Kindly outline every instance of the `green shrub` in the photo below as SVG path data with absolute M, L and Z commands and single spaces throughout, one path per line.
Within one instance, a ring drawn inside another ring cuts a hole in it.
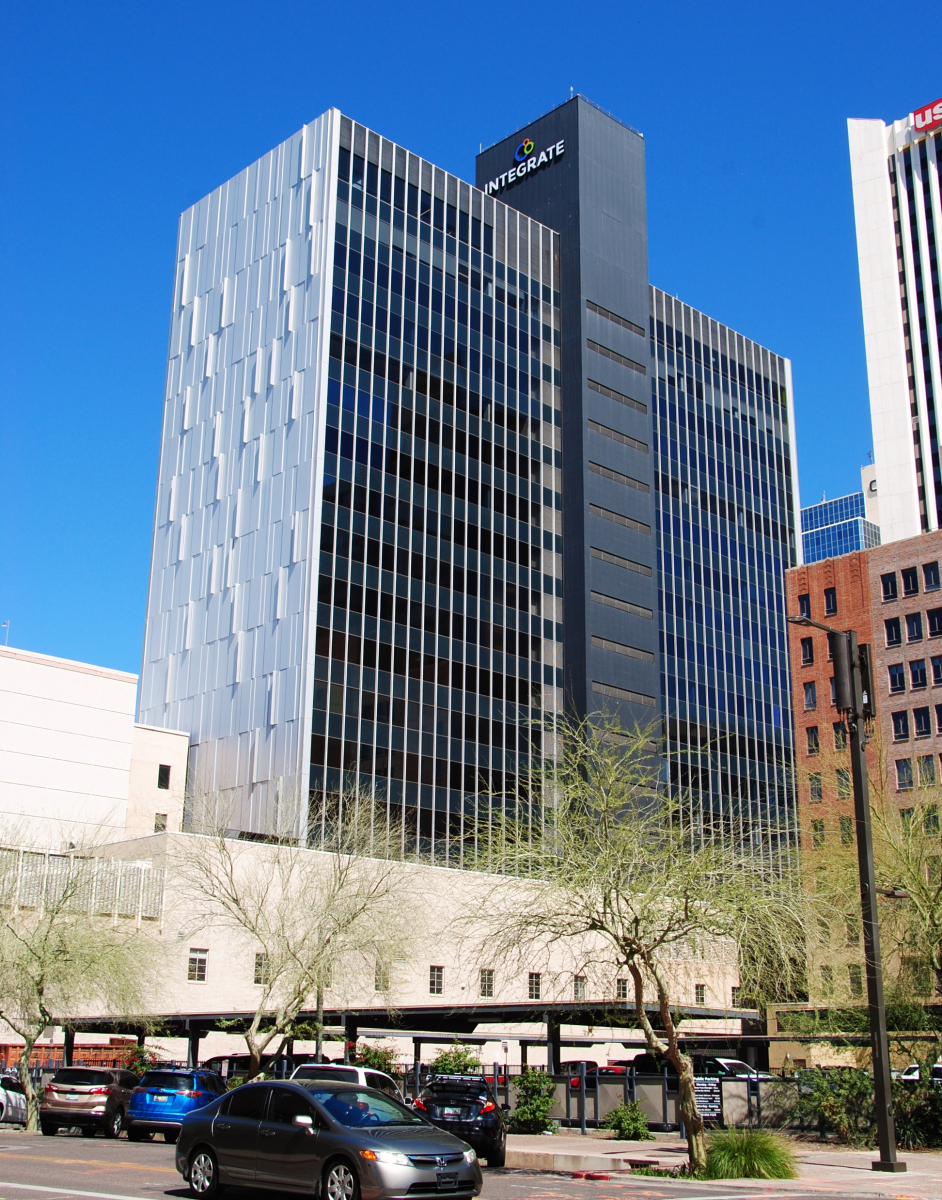
M 895 1124 L 898 1144 L 907 1149 L 937 1149 L 942 1147 L 942 1088 L 929 1077 L 932 1063 L 926 1063 L 922 1070 L 922 1082 L 893 1080 L 893 1103 Z
M 359 1043 L 356 1048 L 355 1054 L 352 1060 L 356 1065 L 393 1075 L 399 1073 L 398 1061 L 394 1050 L 387 1048 L 372 1046 L 365 1043 Z
M 708 1138 L 707 1179 L 792 1179 L 798 1176 L 796 1159 L 790 1147 L 779 1137 L 764 1130 L 752 1129 L 731 1129 L 712 1132 Z
M 602 1128 L 613 1130 L 618 1138 L 624 1140 L 655 1140 L 649 1129 L 647 1120 L 641 1109 L 640 1101 L 630 1101 L 619 1106 L 610 1112 L 601 1124 Z
M 549 1115 L 556 1086 L 545 1073 L 531 1069 L 525 1069 L 517 1082 L 516 1105 L 508 1120 L 508 1130 L 513 1133 L 542 1133 L 554 1127 Z
M 806 1123 L 817 1126 L 821 1136 L 833 1130 L 841 1143 L 856 1146 L 868 1146 L 873 1144 L 875 1125 L 873 1081 L 869 1071 L 857 1068 L 837 1068 L 825 1070 L 818 1068 L 801 1073 L 797 1112 Z
M 461 1044 L 456 1040 L 449 1049 L 440 1051 L 430 1064 L 430 1069 L 433 1074 L 480 1074 L 482 1070 L 479 1051 L 473 1047 Z

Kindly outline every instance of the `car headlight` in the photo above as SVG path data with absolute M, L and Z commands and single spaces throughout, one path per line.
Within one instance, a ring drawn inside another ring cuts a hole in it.
M 473 1149 L 469 1149 L 464 1152 L 464 1159 L 468 1164 L 472 1164 L 476 1161 L 477 1157 L 476 1153 Z
M 393 1165 L 410 1166 L 410 1159 L 403 1153 L 390 1150 L 382 1150 L 378 1151 L 368 1150 L 360 1150 L 361 1156 L 370 1161 L 376 1161 Z

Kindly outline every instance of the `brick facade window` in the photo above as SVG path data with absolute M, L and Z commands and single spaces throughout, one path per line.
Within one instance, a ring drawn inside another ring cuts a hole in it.
M 834 744 L 835 751 L 841 752 L 847 750 L 847 728 L 843 722 L 837 722 L 833 724 Z
M 811 802 L 820 802 L 823 798 L 823 788 L 822 777 L 820 773 L 809 774 L 809 793 Z
M 807 744 L 807 752 L 809 756 L 817 755 L 820 749 L 819 738 L 819 731 L 817 726 L 806 728 Z
M 927 592 L 940 589 L 940 579 L 938 562 L 933 562 L 923 565 L 924 589 Z
M 812 821 L 812 844 L 815 849 L 823 847 L 825 843 L 825 823 L 823 819 L 819 819 Z
M 929 707 L 921 707 L 913 710 L 914 730 L 914 734 L 916 738 L 927 738 L 931 736 L 931 728 L 930 711 Z
M 811 613 L 810 594 L 805 594 L 799 595 L 798 599 L 799 605 L 799 611 L 800 615 L 811 619 Z
M 846 769 L 838 769 L 836 772 L 837 794 L 839 799 L 849 799 L 852 793 L 851 788 L 851 784 L 850 771 Z
M 911 596 L 919 594 L 918 569 L 914 567 L 905 569 L 901 571 L 903 587 L 903 592 L 904 596 Z
M 894 741 L 899 742 L 909 740 L 909 716 L 908 711 L 904 711 L 893 712 L 892 716 L 894 736 Z
M 912 690 L 922 690 L 926 688 L 927 684 L 926 664 L 924 659 L 910 661 L 910 686 Z
M 895 572 L 881 575 L 881 579 L 883 602 L 889 602 L 894 601 L 898 598 L 897 583 L 897 578 Z
M 912 763 L 910 759 L 904 760 L 896 760 L 897 780 L 898 790 L 910 790 L 913 786 L 913 780 Z
M 900 619 L 895 617 L 884 621 L 885 631 L 885 639 L 887 647 L 901 645 L 901 632 Z
M 836 615 L 838 610 L 837 605 L 837 600 L 836 589 L 832 587 L 824 589 L 825 615 Z
M 814 661 L 814 652 L 813 637 L 801 638 L 802 665 L 805 666 L 813 665 Z
M 921 613 L 917 613 L 919 612 L 906 615 L 907 641 L 912 642 L 921 641 L 923 637 L 923 626 Z
M 905 674 L 903 664 L 892 664 L 887 667 L 888 672 L 889 690 L 892 693 L 899 693 L 905 691 Z
M 846 815 L 840 816 L 840 828 L 841 844 L 847 846 L 854 844 L 855 838 L 854 819 Z
M 817 708 L 816 687 L 815 681 L 804 683 L 804 704 L 806 710 L 813 710 Z
M 942 636 L 942 608 L 928 610 L 927 614 L 927 620 L 929 637 L 937 637 Z
M 926 756 L 920 756 L 918 760 L 919 776 L 920 785 L 924 787 L 934 786 L 936 781 L 936 769 L 934 756 L 930 755 Z

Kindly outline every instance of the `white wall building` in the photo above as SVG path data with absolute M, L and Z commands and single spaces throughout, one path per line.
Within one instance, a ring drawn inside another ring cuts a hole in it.
M 942 322 L 936 247 L 942 227 L 938 166 L 942 155 L 942 104 L 941 100 L 887 126 L 882 120 L 848 120 L 860 276 L 881 533 L 884 544 L 940 528 L 942 517 L 942 471 L 939 442 L 939 407 L 942 403 L 939 338 Z
M 137 675 L 12 648 L 0 647 L 0 840 L 19 845 L 29 842 L 50 848 L 153 833 L 156 828 L 181 829 L 189 737 L 186 733 L 135 725 Z

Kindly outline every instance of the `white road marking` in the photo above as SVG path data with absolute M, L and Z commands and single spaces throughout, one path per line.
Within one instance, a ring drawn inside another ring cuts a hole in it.
M 12 1189 L 27 1190 L 69 1196 L 96 1198 L 96 1200 L 142 1200 L 141 1196 L 134 1196 L 94 1191 L 85 1191 L 64 1187 L 54 1187 L 8 1182 L 0 1182 L 0 1189 Z

